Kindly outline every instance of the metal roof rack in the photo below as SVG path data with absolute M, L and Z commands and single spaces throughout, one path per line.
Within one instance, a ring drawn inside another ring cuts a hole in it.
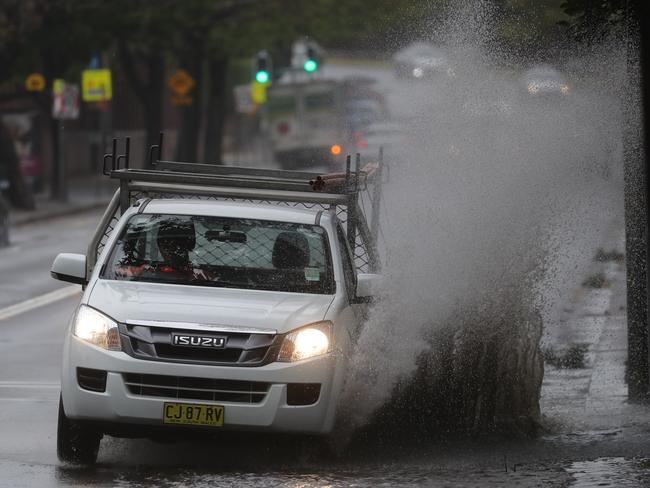
M 213 164 L 170 161 L 161 159 L 164 139 L 161 132 L 159 143 L 149 148 L 148 169 L 130 168 L 130 138 L 125 139 L 125 153 L 119 156 L 117 150 L 118 140 L 113 138 L 112 152 L 103 156 L 103 173 L 111 178 L 119 180 L 120 185 L 106 211 L 89 246 L 87 271 L 91 271 L 117 220 L 135 201 L 142 197 L 163 198 L 175 197 L 184 198 L 208 198 L 280 204 L 284 203 L 311 208 L 318 206 L 324 209 L 330 209 L 345 217 L 347 239 L 356 257 L 368 271 L 376 271 L 379 267 L 376 243 L 379 221 L 378 217 L 381 194 L 382 163 L 383 155 L 381 150 L 378 161 L 361 168 L 359 153 L 356 158 L 354 171 L 351 166 L 351 157 L 347 156 L 345 172 L 325 174 L 315 172 L 228 166 Z M 372 205 L 372 226 L 369 226 L 360 205 L 360 193 L 367 189 Z M 369 184 L 373 187 L 370 195 Z

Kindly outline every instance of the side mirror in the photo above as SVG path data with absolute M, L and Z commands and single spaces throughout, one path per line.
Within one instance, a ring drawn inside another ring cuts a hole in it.
M 63 281 L 84 285 L 87 283 L 86 274 L 86 256 L 82 254 L 61 253 L 54 260 L 51 270 L 51 276 L 56 279 Z
M 355 298 L 355 303 L 366 303 L 371 301 L 378 292 L 382 279 L 381 275 L 361 273 L 357 275 L 357 282 Z

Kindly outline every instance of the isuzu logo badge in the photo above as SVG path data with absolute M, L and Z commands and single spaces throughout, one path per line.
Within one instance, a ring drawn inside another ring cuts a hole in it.
M 172 344 L 178 346 L 200 347 L 213 348 L 224 348 L 226 343 L 226 338 L 218 336 L 206 336 L 190 334 L 186 334 L 172 333 Z

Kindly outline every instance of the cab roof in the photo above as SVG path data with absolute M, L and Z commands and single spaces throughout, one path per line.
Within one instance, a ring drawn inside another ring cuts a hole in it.
M 189 199 L 152 199 L 147 203 L 141 202 L 146 207 L 140 212 L 146 214 L 170 214 L 212 216 L 265 220 L 305 224 L 315 224 L 318 214 L 322 211 L 322 220 L 331 219 L 330 213 L 318 207 L 311 209 L 290 207 L 279 204 L 265 203 L 232 202 L 228 201 Z

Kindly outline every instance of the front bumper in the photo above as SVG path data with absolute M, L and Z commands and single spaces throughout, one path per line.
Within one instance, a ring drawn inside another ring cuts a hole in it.
M 74 419 L 100 422 L 149 426 L 162 426 L 163 404 L 167 402 L 199 403 L 221 405 L 225 408 L 223 430 L 243 430 L 324 434 L 332 430 L 338 394 L 343 382 L 342 357 L 331 354 L 295 363 L 283 363 L 277 362 L 258 367 L 217 366 L 155 362 L 133 358 L 122 352 L 107 351 L 84 342 L 68 334 L 65 344 L 62 377 L 62 397 L 66 415 Z M 131 394 L 123 379 L 123 373 L 146 374 L 261 382 L 272 383 L 263 401 L 255 404 L 145 396 Z M 303 406 L 287 405 L 287 383 L 319 383 L 321 387 L 319 399 L 314 404 Z M 77 382 L 76 371 L 78 367 L 107 371 L 106 392 L 95 392 L 82 389 Z M 207 427 L 213 430 L 223 428 Z

